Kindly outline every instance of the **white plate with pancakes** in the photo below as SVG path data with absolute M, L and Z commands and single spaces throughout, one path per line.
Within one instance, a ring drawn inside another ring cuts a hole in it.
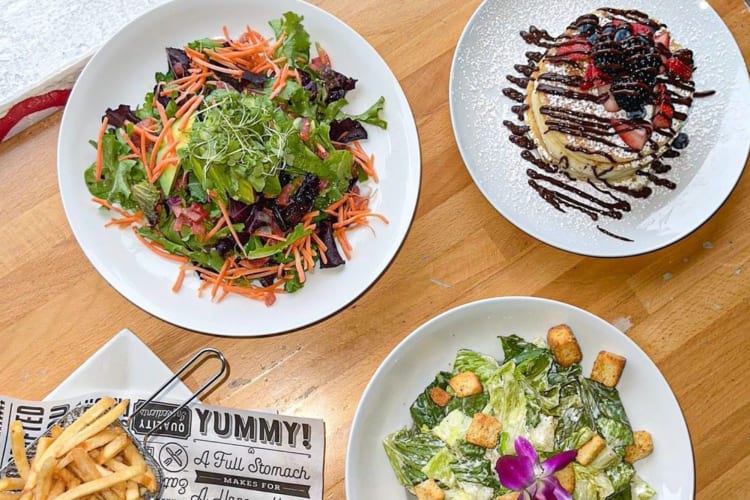
M 743 58 L 727 26 L 705 1 L 635 0 L 625 6 L 588 1 L 559 3 L 552 9 L 546 0 L 531 0 L 518 4 L 505 0 L 486 0 L 475 12 L 461 36 L 453 60 L 450 83 L 451 116 L 456 139 L 467 169 L 483 194 L 500 213 L 521 230 L 550 245 L 574 253 L 603 257 L 622 257 L 650 252 L 674 243 L 697 229 L 721 207 L 740 178 L 750 150 L 750 126 L 743 117 L 750 113 L 750 82 Z M 693 72 L 680 79 L 680 49 L 691 49 Z M 600 15 L 595 30 L 576 20 L 605 6 L 615 10 Z M 611 46 L 622 56 L 616 62 L 602 56 Z M 650 61 L 655 61 L 651 78 L 641 76 Z M 648 14 L 641 21 L 636 14 L 615 9 L 632 9 Z M 529 51 L 539 53 L 536 60 L 526 58 Z M 550 39 L 530 27 L 548 31 Z M 700 93 L 712 90 L 716 93 L 705 98 Z

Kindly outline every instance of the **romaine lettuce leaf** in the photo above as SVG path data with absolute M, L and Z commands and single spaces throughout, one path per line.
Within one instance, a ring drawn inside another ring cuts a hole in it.
M 451 464 L 451 468 L 457 480 L 461 482 L 472 483 L 476 483 L 492 489 L 497 490 L 501 488 L 494 467 L 494 462 L 487 458 L 485 449 L 462 440 L 455 448 L 455 452 L 458 460 Z
M 632 499 L 637 500 L 648 500 L 656 495 L 656 491 L 651 488 L 641 477 L 636 474 L 633 478 L 631 482 L 631 495 Z
M 507 362 L 487 380 L 486 388 L 489 393 L 489 402 L 484 412 L 496 416 L 503 425 L 503 432 L 508 435 L 505 448 L 501 452 L 506 453 L 513 453 L 514 441 L 518 435 L 525 434 L 526 428 L 526 412 L 527 400 L 521 375 L 517 373 L 513 362 Z
M 459 483 L 458 487 L 445 492 L 445 500 L 493 500 L 495 497 L 495 491 L 491 488 L 479 484 L 467 482 Z
M 457 459 L 447 447 L 442 449 L 430 459 L 427 463 L 421 470 L 428 478 L 438 481 L 450 488 L 456 485 L 456 476 L 452 470 L 451 466 Z
M 615 495 L 619 494 L 622 492 L 627 491 L 628 495 L 630 494 L 631 486 L 631 481 L 635 474 L 635 470 L 632 465 L 621 460 L 620 462 L 606 470 L 605 472 L 610 480 L 615 491 Z
M 428 432 L 424 433 L 414 430 L 403 429 L 388 436 L 384 439 L 383 444 L 387 455 L 396 476 L 402 485 L 409 487 L 428 479 L 421 470 L 439 451 L 445 447 L 445 443 L 432 433 Z
M 461 373 L 467 371 L 473 372 L 479 378 L 483 385 L 487 383 L 490 378 L 497 372 L 499 365 L 495 359 L 489 356 L 467 349 L 462 349 L 458 351 L 453 365 L 455 374 Z
M 456 445 L 458 441 L 463 439 L 472 419 L 464 414 L 460 410 L 456 409 L 446 415 L 442 421 L 432 429 L 432 433 L 452 447 Z
M 573 464 L 575 479 L 575 488 L 573 492 L 573 500 L 603 500 L 614 493 L 614 489 L 610 480 L 604 471 L 583 466 L 575 462 Z
M 460 410 L 467 416 L 472 417 L 477 413 L 481 412 L 486 406 L 489 400 L 488 392 L 484 391 L 482 393 L 472 396 L 461 398 L 457 397 L 453 397 L 444 410 L 450 412 L 456 409 Z
M 618 453 L 622 453 L 622 448 L 633 443 L 633 432 L 618 392 L 615 388 L 610 388 L 588 378 L 580 377 L 580 394 L 586 410 L 595 424 L 597 431 L 606 440 L 608 445 L 615 449 Z
M 430 429 L 437 425 L 444 417 L 446 413 L 446 409 L 441 407 L 432 401 L 430 394 L 432 388 L 439 387 L 445 390 L 451 377 L 451 373 L 447 372 L 439 372 L 435 379 L 417 398 L 412 404 L 410 408 L 410 412 L 416 427 L 420 429 Z
M 547 415 L 540 415 L 538 424 L 534 427 L 528 430 L 528 439 L 537 450 L 550 453 L 554 451 L 555 439 L 555 431 L 557 423 L 557 419 Z

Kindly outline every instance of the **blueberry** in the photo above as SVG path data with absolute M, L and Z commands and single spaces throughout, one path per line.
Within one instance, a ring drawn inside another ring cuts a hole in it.
M 596 26 L 592 24 L 586 23 L 579 25 L 578 28 L 578 33 L 582 35 L 587 36 L 594 34 L 596 31 Z
M 588 39 L 589 43 L 593 45 L 597 40 L 598 39 L 598 35 L 596 32 L 594 33 L 588 37 Z
M 645 116 L 645 110 L 642 108 L 639 109 L 634 111 L 628 111 L 627 114 L 627 119 L 630 120 L 639 120 L 644 118 Z
M 629 29 L 624 27 L 619 29 L 615 32 L 614 39 L 617 42 L 621 42 L 632 35 Z
M 602 33 L 608 35 L 614 33 L 616 29 L 614 25 L 610 24 L 608 24 L 603 28 Z
M 683 149 L 687 147 L 689 143 L 689 139 L 686 133 L 679 133 L 675 138 L 672 143 L 673 148 L 678 149 Z

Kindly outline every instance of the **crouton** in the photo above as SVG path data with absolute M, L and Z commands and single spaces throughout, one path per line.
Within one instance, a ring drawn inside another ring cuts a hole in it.
M 504 494 L 496 498 L 496 500 L 516 500 L 520 497 L 520 493 L 518 492 L 511 492 Z
M 633 444 L 625 447 L 625 451 L 624 460 L 631 464 L 650 455 L 653 451 L 653 443 L 651 434 L 646 431 L 637 431 L 633 433 Z
M 476 413 L 473 418 L 470 425 L 466 432 L 465 437 L 466 441 L 472 444 L 486 448 L 496 448 L 498 440 L 498 435 L 502 430 L 502 425 L 496 418 L 483 413 Z
M 616 387 L 619 381 L 627 360 L 623 357 L 606 351 L 600 351 L 594 363 L 591 374 L 591 379 L 601 383 L 609 387 Z
M 600 436 L 596 434 L 582 446 L 578 450 L 576 459 L 580 464 L 585 466 L 589 465 L 606 446 L 606 441 Z
M 571 494 L 575 488 L 576 483 L 574 470 L 572 464 L 568 464 L 566 467 L 558 471 L 554 474 L 560 483 L 563 488 Z
M 452 388 L 458 397 L 462 398 L 472 396 L 483 392 L 483 388 L 477 375 L 469 371 L 465 371 L 453 377 L 449 382 L 450 387 Z
M 415 486 L 415 494 L 418 500 L 445 500 L 445 493 L 437 484 L 434 480 L 429 479 Z
M 582 353 L 576 338 L 569 326 L 563 324 L 550 328 L 547 335 L 547 343 L 555 358 L 560 365 L 566 368 L 582 360 Z
M 434 387 L 430 390 L 429 395 L 432 401 L 436 404 L 441 407 L 445 407 L 449 403 L 452 398 L 450 394 L 443 389 L 439 387 Z

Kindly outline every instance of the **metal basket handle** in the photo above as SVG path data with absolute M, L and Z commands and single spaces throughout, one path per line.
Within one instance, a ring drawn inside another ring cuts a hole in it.
M 197 364 L 201 358 L 216 357 L 220 362 L 220 370 L 210 378 L 185 401 L 167 416 L 156 424 L 149 432 L 144 435 L 142 441 L 144 445 L 154 432 L 160 428 L 175 415 L 203 393 L 225 374 L 228 366 L 225 356 L 218 350 L 214 348 L 204 348 L 198 352 L 179 369 L 175 373 L 172 377 L 168 380 L 129 416 L 127 423 L 129 428 L 132 419 L 137 415 L 172 383 L 181 377 L 181 375 Z

